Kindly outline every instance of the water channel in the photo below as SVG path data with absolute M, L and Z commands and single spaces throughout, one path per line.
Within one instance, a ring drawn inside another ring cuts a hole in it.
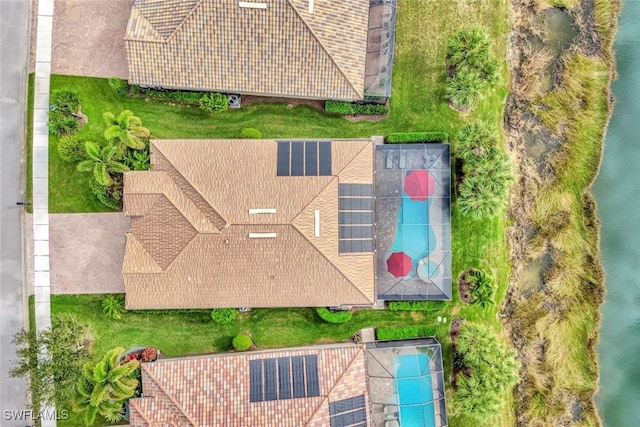
M 616 104 L 606 137 L 603 164 L 593 190 L 598 204 L 598 214 L 602 223 L 601 232 L 602 261 L 606 272 L 606 300 L 602 310 L 603 316 L 598 350 L 600 362 L 600 389 L 596 402 L 605 427 L 632 427 L 640 425 L 640 269 L 640 144 L 639 129 L 640 125 L 640 19 L 640 0 L 625 0 L 615 46 L 619 79 L 612 85 Z

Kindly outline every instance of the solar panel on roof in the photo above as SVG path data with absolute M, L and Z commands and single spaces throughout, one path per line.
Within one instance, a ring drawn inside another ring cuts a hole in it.
M 336 415 L 345 412 L 351 411 L 355 409 L 364 408 L 365 404 L 365 395 L 360 395 L 355 397 L 344 399 L 329 403 L 329 407 L 330 415 Z
M 305 176 L 313 176 L 318 175 L 318 154 L 317 141 L 305 141 Z
M 277 149 L 277 176 L 289 176 L 290 172 L 290 141 L 279 141 Z
M 250 370 L 250 402 L 256 402 L 263 401 L 263 388 L 262 365 L 262 360 L 249 360 Z
M 364 408 L 355 411 L 342 413 L 338 415 L 332 415 L 330 418 L 330 423 L 331 427 L 345 427 L 349 426 L 366 421 L 366 412 Z
M 279 384 L 278 393 L 278 399 L 291 399 L 291 388 L 290 361 L 290 357 L 284 357 L 282 358 L 278 358 L 277 362 L 278 364 L 278 380 Z
M 331 175 L 331 141 L 319 141 L 319 175 L 324 176 Z
M 277 395 L 278 386 L 276 372 L 276 359 L 272 358 L 263 360 L 264 378 L 264 401 L 273 400 L 277 400 L 278 396 Z
M 367 240 L 362 240 L 361 247 L 362 252 L 372 252 L 373 250 L 373 240 L 371 239 Z
M 292 141 L 291 144 L 291 176 L 304 176 L 304 143 L 300 141 Z
M 307 387 L 306 390 L 307 397 L 312 397 L 319 396 L 320 394 L 318 375 L 317 355 L 306 355 L 305 358 L 306 382 Z
M 303 358 L 302 356 L 291 357 L 292 367 L 292 374 L 293 396 L 294 398 L 298 398 L 305 397 L 304 365 Z

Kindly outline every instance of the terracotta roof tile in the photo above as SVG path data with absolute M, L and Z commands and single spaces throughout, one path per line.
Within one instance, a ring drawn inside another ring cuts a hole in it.
M 241 8 L 237 0 L 200 0 L 160 2 L 156 0 L 136 0 L 132 8 L 125 38 L 130 83 L 171 88 L 281 96 L 352 100 L 364 98 L 364 78 L 369 12 L 369 0 L 330 0 L 316 1 L 313 13 L 309 13 L 308 4 L 299 0 L 264 0 L 267 9 Z
M 298 427 L 303 425 L 328 426 L 328 402 L 364 394 L 368 395 L 364 351 L 359 345 L 339 345 L 260 352 L 247 354 L 229 354 L 180 359 L 168 359 L 146 364 L 142 367 L 143 389 L 142 397 L 129 401 L 132 408 L 130 422 L 132 426 L 153 426 L 172 421 L 179 425 L 195 425 L 199 427 L 218 426 L 285 426 Z M 320 396 L 272 401 L 249 402 L 249 361 L 258 359 L 299 356 L 317 355 Z

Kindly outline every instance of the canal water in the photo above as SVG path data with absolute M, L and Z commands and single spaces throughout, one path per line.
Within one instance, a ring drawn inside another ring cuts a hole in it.
M 602 310 L 603 316 L 598 350 L 600 362 L 600 389 L 596 402 L 605 427 L 631 427 L 640 426 L 640 0 L 625 0 L 615 46 L 619 79 L 612 85 L 616 104 L 606 137 L 603 162 L 593 190 L 598 204 L 598 214 L 602 223 L 601 234 L 602 261 L 606 272 L 606 300 Z

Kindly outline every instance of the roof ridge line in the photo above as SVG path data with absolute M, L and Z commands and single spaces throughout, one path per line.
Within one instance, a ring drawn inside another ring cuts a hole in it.
M 146 21 L 148 25 L 154 32 L 160 40 L 154 40 L 145 38 L 143 39 L 127 37 L 127 31 L 129 26 L 129 22 L 127 25 L 127 29 L 125 31 L 124 41 L 140 41 L 166 44 L 166 40 L 158 31 L 155 27 L 149 20 L 142 12 L 140 8 L 136 5 L 135 0 L 132 6 L 132 10 L 135 9 L 141 18 L 142 18 Z
M 339 177 L 341 173 L 347 169 L 352 163 L 356 161 L 356 160 L 369 145 L 370 144 L 365 144 L 362 148 L 362 149 L 357 152 L 351 159 L 340 171 L 336 173 L 336 176 Z M 367 142 L 372 142 L 370 137 L 369 139 L 368 137 Z M 374 170 L 375 168 L 375 154 L 374 156 Z
M 173 163 L 169 158 L 157 144 L 155 144 L 155 141 L 164 141 L 162 140 L 150 140 L 150 152 L 151 150 L 151 143 L 171 166 L 200 197 L 225 223 L 225 227 L 219 229 L 212 221 L 207 218 L 207 221 L 219 232 L 228 227 L 231 223 L 214 207 L 211 204 L 193 184 Z M 166 171 L 156 171 L 159 172 L 163 172 L 168 177 L 172 184 L 176 187 L 178 191 L 186 197 L 206 219 L 206 214 L 198 208 L 197 204 L 185 193 L 180 188 Z M 201 232 L 194 226 L 199 234 Z
M 145 252 L 153 263 L 157 266 L 159 270 L 163 273 L 166 271 L 162 268 L 153 257 L 151 254 L 137 238 L 133 232 L 131 231 L 130 231 L 125 233 L 125 236 L 129 236 L 133 238 L 134 238 L 137 243 Z M 145 272 L 142 274 L 161 274 L 158 272 Z M 122 274 L 137 274 L 135 273 L 127 272 L 125 273 L 123 270 Z
M 363 353 L 363 348 L 359 346 L 358 350 L 356 352 L 347 365 L 340 376 L 336 380 L 333 385 L 327 393 L 325 398 L 322 400 L 321 404 L 329 400 L 329 396 L 334 389 L 335 389 L 342 379 L 347 373 L 350 367 L 355 363 L 356 357 Z M 314 413 L 311 418 L 305 425 L 305 427 L 309 425 L 313 419 L 315 415 L 320 408 L 320 404 Z
M 304 213 L 307 209 L 319 196 L 334 180 L 338 180 L 338 176 L 334 176 L 334 177 L 326 186 L 322 188 L 310 202 L 306 205 L 300 211 L 291 221 L 289 225 L 299 233 L 303 238 L 309 242 L 310 246 L 314 248 L 322 257 L 326 259 L 329 264 L 343 277 L 345 278 L 347 282 L 363 296 L 366 301 L 369 301 L 369 299 L 349 277 L 324 254 L 302 231 L 297 228 L 295 224 L 295 220 Z
M 165 43 L 168 43 L 174 36 L 178 31 L 184 24 L 188 18 L 192 16 L 195 10 L 199 8 L 199 6 L 205 1 L 203 0 L 198 0 L 197 2 L 191 10 L 187 14 L 183 19 L 176 27 L 172 33 L 165 39 Z
M 349 78 L 341 66 L 337 62 L 329 51 L 329 50 L 322 41 L 320 37 L 316 33 L 302 15 L 296 6 L 293 4 L 292 0 L 286 0 L 286 1 L 299 17 L 304 24 L 316 40 L 323 50 L 327 55 L 331 61 L 336 67 L 354 91 L 359 97 L 364 97 L 364 93 L 360 93 L 360 91 L 355 87 L 353 82 Z
M 129 407 L 133 406 L 133 407 L 142 419 L 149 424 L 151 424 L 151 422 L 149 419 L 138 406 L 138 399 L 152 399 L 152 397 L 144 397 L 140 396 L 140 397 L 132 399 L 129 402 Z
M 189 422 L 191 422 L 194 427 L 198 425 L 186 412 L 178 402 L 167 391 L 160 383 L 158 379 L 146 368 L 145 364 L 140 363 L 142 369 L 143 369 L 149 377 L 156 385 L 172 402 L 176 407 Z

